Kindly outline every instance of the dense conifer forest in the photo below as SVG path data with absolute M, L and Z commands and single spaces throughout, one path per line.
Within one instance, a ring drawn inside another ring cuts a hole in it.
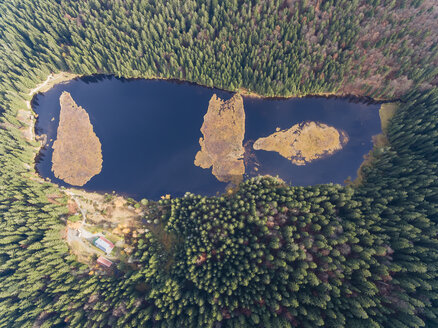
M 0 282 L 0 327 L 389 327 L 438 327 L 438 7 L 434 0 L 281 0 L 197 0 L 133 0 L 117 1 L 15 0 L 0 2 Z M 362 168 L 362 182 L 351 186 L 327 185 L 293 188 L 274 178 L 255 178 L 243 182 L 234 194 L 212 197 L 193 195 L 153 202 L 155 229 L 146 230 L 136 241 L 132 265 L 120 265 L 114 275 L 90 275 L 88 266 L 77 262 L 62 238 L 67 199 L 57 187 L 36 176 L 33 164 L 39 143 L 22 136 L 27 124 L 17 118 L 28 112 L 29 91 L 51 74 L 62 71 L 85 75 L 106 73 L 128 78 L 174 78 L 235 91 L 246 90 L 267 96 L 300 96 L 310 94 L 356 95 L 401 102 L 386 132 L 387 143 L 374 148 L 371 159 Z

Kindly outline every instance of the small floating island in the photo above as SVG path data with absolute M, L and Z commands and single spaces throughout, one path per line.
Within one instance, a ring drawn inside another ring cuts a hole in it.
M 52 167 L 55 177 L 60 179 L 71 185 L 82 186 L 88 182 L 92 177 L 100 173 L 102 166 L 102 157 L 101 144 L 99 139 L 94 132 L 87 112 L 82 107 L 78 106 L 68 92 L 63 92 L 59 98 L 61 107 L 59 125 L 57 131 L 57 138 L 53 144 Z
M 243 142 L 245 131 L 245 115 L 242 97 L 237 93 L 230 99 L 226 101 L 221 99 L 214 94 L 210 99 L 208 109 L 204 119 L 201 129 L 203 136 L 199 140 L 201 150 L 197 153 L 194 161 L 195 165 L 205 169 L 213 167 L 212 173 L 220 182 L 231 182 L 237 185 L 242 179 L 245 172 L 245 167 L 243 158 L 245 150 L 243 146 Z
M 331 155 L 337 151 L 342 149 L 344 145 L 348 142 L 348 137 L 345 132 L 319 122 L 305 122 L 307 123 L 296 124 L 286 130 L 278 130 L 269 136 L 257 139 L 253 146 L 255 150 L 276 151 L 282 156 L 290 160 L 296 165 L 305 165 L 310 162 L 326 156 Z

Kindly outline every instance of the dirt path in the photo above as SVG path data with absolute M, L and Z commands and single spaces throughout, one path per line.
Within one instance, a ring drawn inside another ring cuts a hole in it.
M 45 92 L 49 90 L 56 84 L 68 81 L 78 76 L 78 75 L 70 73 L 64 72 L 54 74 L 49 74 L 46 80 L 38 85 L 34 88 L 29 91 L 28 96 L 32 99 L 34 95 L 40 92 Z M 25 122 L 29 126 L 24 132 L 25 137 L 33 142 L 35 139 L 35 134 L 34 130 L 35 120 L 35 116 L 32 111 L 31 104 L 31 100 L 27 100 L 26 103 L 27 111 L 22 110 L 18 112 L 18 119 Z
M 30 90 L 28 94 L 29 96 L 33 96 L 35 94 L 40 90 L 46 86 L 53 78 L 54 77 L 53 74 L 49 74 L 46 80 L 40 84 L 35 87 L 35 88 Z M 27 101 L 28 107 L 30 109 L 31 109 L 30 105 L 30 101 Z
M 77 199 L 75 194 L 68 190 L 63 191 L 70 196 L 74 201 L 78 207 L 81 213 L 83 218 L 82 224 L 83 226 L 86 222 L 86 210 L 85 210 L 81 207 L 80 203 Z

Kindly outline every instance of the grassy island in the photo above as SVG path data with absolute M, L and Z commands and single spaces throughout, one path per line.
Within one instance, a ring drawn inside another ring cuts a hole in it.
M 252 147 L 256 150 L 275 151 L 282 156 L 290 160 L 296 165 L 302 165 L 324 156 L 330 155 L 339 150 L 348 142 L 348 137 L 345 133 L 325 124 L 314 122 L 307 122 L 302 124 L 297 124 L 286 130 L 276 132 L 266 137 L 257 139 Z
M 77 106 L 70 94 L 64 91 L 60 98 L 61 111 L 57 133 L 57 138 L 53 144 L 52 169 L 56 177 L 59 178 L 72 185 L 78 186 L 82 186 L 90 179 L 101 171 L 102 165 L 102 159 L 101 144 L 98 138 L 94 132 L 87 113 L 82 107 Z
M 243 158 L 244 152 L 243 142 L 245 131 L 245 115 L 243 101 L 242 97 L 238 93 L 230 99 L 224 102 L 214 94 L 210 100 L 207 112 L 205 116 L 201 131 L 204 137 L 199 140 L 201 149 L 196 155 L 194 164 L 205 169 L 213 166 L 212 173 L 221 182 L 232 182 L 237 184 L 242 180 L 245 169 Z

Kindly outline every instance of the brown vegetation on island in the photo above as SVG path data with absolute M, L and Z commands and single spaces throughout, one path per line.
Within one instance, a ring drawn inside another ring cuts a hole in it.
M 57 132 L 57 138 L 53 144 L 52 169 L 56 177 L 72 185 L 82 186 L 95 175 L 101 172 L 102 162 L 101 144 L 98 138 L 94 132 L 87 113 L 84 109 L 76 104 L 68 92 L 63 92 L 60 98 L 60 103 L 61 107 L 59 124 Z
M 290 160 L 296 165 L 303 165 L 327 155 L 330 155 L 339 150 L 348 142 L 348 137 L 346 133 L 324 124 L 315 122 L 309 122 L 302 124 L 296 124 L 289 129 L 275 132 L 267 137 L 260 138 L 254 143 L 253 147 L 255 150 L 276 151 L 282 156 Z
M 213 167 L 212 172 L 215 177 L 220 181 L 225 182 L 239 183 L 242 179 L 245 172 L 245 168 L 243 159 L 244 153 L 243 141 L 245 132 L 245 115 L 242 96 L 237 94 L 227 101 L 222 100 L 214 94 L 210 100 L 209 105 L 201 130 L 203 136 L 199 141 L 201 148 L 196 155 L 194 163 L 195 165 L 205 169 Z

